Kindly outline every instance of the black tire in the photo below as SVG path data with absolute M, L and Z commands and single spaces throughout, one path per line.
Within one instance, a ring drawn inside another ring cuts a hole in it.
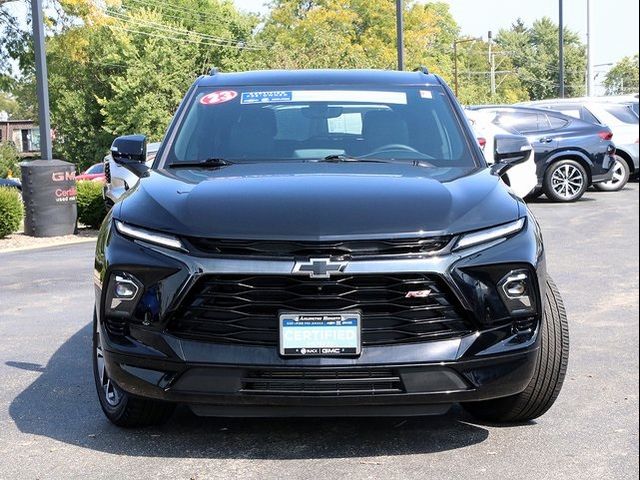
M 542 189 L 540 188 L 535 188 L 531 193 L 527 195 L 524 199 L 527 202 L 534 201 L 541 197 L 544 193 Z
M 614 179 L 610 182 L 595 184 L 596 189 L 603 192 L 616 192 L 621 190 L 626 186 L 629 181 L 631 174 L 630 168 L 626 161 L 621 156 L 615 155 L 616 160 L 614 168 Z
M 545 194 L 551 201 L 567 203 L 578 201 L 584 194 L 589 186 L 589 178 L 585 169 L 580 163 L 574 160 L 566 159 L 558 161 L 550 166 L 546 171 L 543 186 Z M 567 177 L 567 184 L 560 179 Z M 568 183 L 569 181 L 576 183 Z
M 160 425 L 166 422 L 172 414 L 175 408 L 175 404 L 135 397 L 120 389 L 115 383 L 111 383 L 109 387 L 105 388 L 105 383 L 110 382 L 106 370 L 102 370 L 102 377 L 99 371 L 99 361 L 98 347 L 101 351 L 100 333 L 98 329 L 96 315 L 94 312 L 93 329 L 93 341 L 92 348 L 94 381 L 101 407 L 106 417 L 114 424 L 120 427 L 131 428 Z M 113 396 L 107 397 L 108 388 Z
M 554 282 L 548 278 L 544 315 L 540 333 L 541 337 L 539 353 L 532 379 L 528 386 L 522 393 L 509 397 L 487 401 L 467 403 L 462 406 L 474 416 L 483 420 L 502 423 L 523 422 L 532 420 L 541 416 L 549 410 L 555 402 L 561 390 L 566 374 L 569 355 L 569 331 L 566 313 L 562 299 Z

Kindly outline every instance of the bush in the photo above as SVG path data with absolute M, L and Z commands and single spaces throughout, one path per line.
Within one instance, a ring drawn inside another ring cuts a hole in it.
M 19 163 L 20 160 L 18 152 L 13 143 L 7 142 L 0 142 L 0 178 L 7 178 L 9 177 L 20 178 L 21 174 Z
M 22 199 L 19 191 L 13 188 L 5 187 L 0 187 L 0 239 L 1 239 L 15 232 L 20 228 L 24 213 Z
M 101 182 L 83 181 L 79 181 L 77 185 L 77 202 L 78 218 L 79 222 L 89 227 L 95 228 L 99 228 L 107 212 L 102 194 L 103 185 Z

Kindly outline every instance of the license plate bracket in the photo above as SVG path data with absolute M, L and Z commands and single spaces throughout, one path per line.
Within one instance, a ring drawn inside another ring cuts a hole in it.
M 359 356 L 361 352 L 361 312 L 347 312 L 333 313 L 322 312 L 316 313 L 282 312 L 279 317 L 279 329 L 280 335 L 279 340 L 280 355 L 286 357 L 316 357 Z

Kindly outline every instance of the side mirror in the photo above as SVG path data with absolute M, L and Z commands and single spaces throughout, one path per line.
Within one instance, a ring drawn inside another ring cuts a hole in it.
M 119 137 L 114 140 L 110 149 L 111 156 L 116 163 L 124 167 L 139 177 L 147 176 L 149 170 L 146 164 L 147 144 L 146 136 L 142 135 L 129 135 Z
M 492 173 L 498 176 L 502 176 L 511 168 L 528 160 L 533 149 L 529 141 L 526 137 L 517 135 L 495 135 L 494 156 L 495 163 L 491 168 Z

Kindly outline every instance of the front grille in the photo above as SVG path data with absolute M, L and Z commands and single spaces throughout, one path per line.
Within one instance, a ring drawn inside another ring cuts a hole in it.
M 105 180 L 108 185 L 109 183 L 110 185 L 111 181 L 110 162 L 107 160 L 104 161 L 104 166 Z
M 265 257 L 292 258 L 320 256 L 325 257 L 374 257 L 383 256 L 431 254 L 440 251 L 450 243 L 452 237 L 433 237 L 420 239 L 326 242 L 274 241 L 258 241 L 220 240 L 201 238 L 187 238 L 190 244 L 197 252 L 214 255 Z
M 183 338 L 228 344 L 276 346 L 279 340 L 278 321 L 280 312 L 337 312 L 358 311 L 362 313 L 362 342 L 364 346 L 414 343 L 460 336 L 470 333 L 473 329 L 457 306 L 454 296 L 439 278 L 425 274 L 399 274 L 395 275 L 369 275 L 339 276 L 329 279 L 316 279 L 294 276 L 226 276 L 205 276 L 196 283 L 168 325 L 168 332 Z M 432 292 L 425 298 L 407 298 L 409 292 L 427 291 Z
M 404 393 L 403 383 L 397 373 L 389 369 L 341 370 L 320 370 L 307 369 L 303 370 L 252 370 L 247 372 L 246 376 L 242 380 L 242 388 L 241 393 L 255 395 L 289 395 L 293 394 L 302 395 L 327 396 L 356 395 L 379 395 Z

